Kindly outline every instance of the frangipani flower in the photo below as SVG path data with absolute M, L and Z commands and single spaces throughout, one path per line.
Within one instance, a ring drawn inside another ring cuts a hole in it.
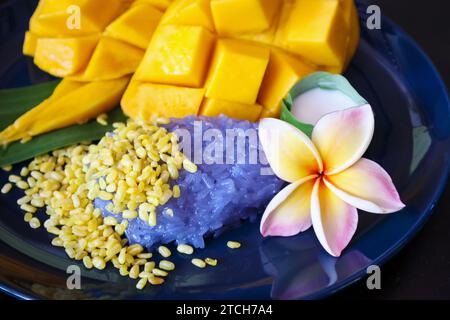
M 324 116 L 315 125 L 311 139 L 295 127 L 281 120 L 269 118 L 260 120 L 259 135 L 262 146 L 272 169 L 277 176 L 290 184 L 276 195 L 267 207 L 262 219 L 260 229 L 263 236 L 293 236 L 308 229 L 312 226 L 321 244 L 328 253 L 337 257 L 348 244 L 356 231 L 358 218 L 357 208 L 369 212 L 381 214 L 391 213 L 401 210 L 404 206 L 390 177 L 383 168 L 374 162 L 362 157 L 372 140 L 374 129 L 374 117 L 370 104 L 359 107 L 352 108 L 331 113 Z

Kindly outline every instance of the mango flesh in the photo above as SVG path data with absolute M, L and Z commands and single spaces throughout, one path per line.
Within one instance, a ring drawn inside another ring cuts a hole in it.
M 143 3 L 139 5 L 135 5 L 108 26 L 105 31 L 105 35 L 118 39 L 145 50 L 148 46 L 155 30 L 163 14 L 161 11 L 150 5 Z
M 264 80 L 262 84 L 259 96 L 258 101 L 268 112 L 269 110 L 272 117 L 279 117 L 281 108 L 281 102 L 293 86 L 304 77 L 314 71 L 314 66 L 309 65 L 297 58 L 280 50 L 272 49 L 269 63 Z
M 162 11 L 164 11 L 168 9 L 171 4 L 172 4 L 173 0 L 136 0 L 134 4 L 135 5 L 137 5 L 143 3 L 149 4 Z
M 162 4 L 172 1 L 94 0 L 41 0 L 30 22 L 30 31 L 26 33 L 23 49 L 24 54 L 34 56 L 35 64 L 52 75 L 65 78 L 57 87 L 52 96 L 21 117 L 11 126 L 0 133 L 0 142 L 4 144 L 67 126 L 87 121 L 117 106 L 129 82 L 130 74 L 134 73 L 142 58 L 152 35 L 163 13 L 150 4 L 152 3 Z M 69 28 L 72 16 L 78 10 L 80 14 L 80 28 Z M 105 33 L 104 31 L 109 24 L 110 28 Z M 138 3 L 131 7 L 131 3 Z
M 222 100 L 205 98 L 204 100 L 199 114 L 205 116 L 214 117 L 218 116 L 222 114 L 235 119 L 242 120 L 246 120 L 256 122 L 259 118 L 262 111 L 262 106 L 258 104 L 244 104 Z
M 200 113 L 214 115 L 222 113 L 254 121 L 258 107 L 252 109 L 253 113 L 241 106 L 260 106 L 260 117 L 278 117 L 282 100 L 293 85 L 309 73 L 325 69 L 340 72 L 344 70 L 353 55 L 359 40 L 358 15 L 353 0 L 175 0 L 163 16 L 144 58 L 122 100 L 123 109 L 136 110 L 134 114 L 143 113 L 141 99 L 153 99 L 144 95 L 138 95 L 138 88 L 144 84 L 172 86 L 190 88 L 205 88 L 205 95 Z M 197 37 L 195 41 L 185 33 L 179 32 L 179 37 L 169 37 L 159 30 L 166 28 L 181 30 L 188 26 L 196 26 L 209 30 L 217 37 L 216 46 L 209 60 L 204 53 L 195 54 L 193 48 L 204 42 L 208 48 L 210 43 Z M 148 106 L 147 114 L 160 114 L 159 110 L 155 110 Z M 186 99 L 194 99 L 191 105 L 197 105 L 198 99 L 185 94 Z M 193 68 L 197 61 L 203 61 L 202 68 Z M 169 116 L 180 116 L 174 111 L 164 113 Z M 201 81 L 205 68 L 207 73 L 206 82 Z M 171 104 L 178 104 L 178 94 Z
M 219 35 L 224 36 L 230 36 L 253 32 L 261 32 L 270 28 L 281 1 L 279 0 L 211 0 L 211 9 L 216 29 Z
M 173 3 L 166 12 L 161 22 L 163 24 L 187 25 L 194 26 L 201 26 L 211 31 L 215 31 L 214 23 L 212 18 L 210 4 L 210 0 L 180 0 Z
M 59 98 L 72 91 L 76 90 L 81 87 L 83 83 L 71 81 L 64 78 L 58 85 L 55 89 L 51 96 L 42 102 L 37 106 L 30 110 L 22 116 L 17 119 L 13 124 L 3 130 L 0 134 L 0 145 L 2 145 L 22 139 L 29 136 L 28 129 L 34 121 L 34 119 L 47 108 L 47 106 Z
M 57 77 L 65 77 L 77 73 L 87 65 L 96 46 L 98 41 L 98 36 L 94 35 L 93 36 L 89 36 L 73 38 L 39 38 L 37 41 L 34 59 L 34 63 L 40 68 Z
M 23 48 L 24 54 L 34 56 L 37 49 L 39 49 L 39 56 L 34 58 L 36 65 L 43 70 L 57 77 L 71 77 L 71 79 L 83 82 L 116 79 L 135 72 L 139 64 L 163 13 L 148 1 L 117 0 L 64 0 L 60 1 L 52 0 L 41 0 L 30 22 L 30 30 L 26 35 Z M 73 13 L 68 13 L 74 6 L 78 6 L 80 17 L 80 29 L 72 30 L 69 26 Z M 38 45 L 39 39 L 45 39 L 42 45 Z M 86 39 L 94 39 L 98 39 L 94 42 L 87 42 Z
M 23 52 L 24 55 L 30 56 L 34 56 L 36 49 L 38 38 L 38 36 L 33 33 L 29 31 L 25 33 L 25 35 L 22 53 Z
M 116 79 L 134 73 L 140 62 L 144 54 L 144 51 L 125 42 L 108 37 L 103 36 L 97 46 L 84 73 L 69 78 L 80 81 L 95 81 Z
M 202 27 L 198 26 L 188 26 L 162 25 L 153 39 L 137 72 L 137 78 L 142 81 L 147 81 L 191 87 L 201 87 L 204 81 L 206 69 L 208 65 L 209 56 L 214 43 L 214 37 L 209 31 Z
M 360 24 L 357 9 L 355 5 L 353 0 L 341 0 L 341 9 L 343 13 L 346 22 L 349 29 L 349 37 L 346 57 L 344 69 L 348 66 L 357 49 L 359 43 L 360 35 Z
M 0 133 L 0 144 L 4 145 L 27 137 L 34 136 L 51 131 L 73 125 L 84 123 L 102 113 L 107 112 L 118 105 L 121 97 L 127 86 L 129 77 L 109 81 L 82 83 L 64 79 L 56 88 L 53 94 L 49 98 L 20 117 L 10 126 Z
M 340 8 L 339 0 L 329 0 L 325 1 L 309 0 L 298 0 L 295 4 L 290 15 L 286 36 L 286 40 L 289 48 L 298 52 L 304 57 L 319 65 L 340 66 L 345 65 L 349 30 L 346 22 Z
M 204 96 L 204 88 L 189 88 L 165 85 L 146 83 L 141 84 L 137 83 L 131 85 L 135 99 L 134 103 L 129 103 L 122 101 L 122 107 L 125 114 L 133 118 L 146 121 L 150 121 L 155 117 L 174 117 L 179 118 L 198 113 L 200 107 Z
M 68 94 L 63 96 L 55 101 L 39 116 L 44 119 L 41 121 L 34 121 L 34 125 L 30 128 L 29 133 L 32 136 L 76 124 L 82 124 L 102 113 L 108 112 L 118 105 L 129 81 L 129 76 L 123 78 L 107 81 L 91 82 L 82 86 L 77 90 L 73 91 Z
M 207 83 L 206 97 L 248 104 L 254 104 L 256 100 L 270 57 L 270 52 L 268 48 L 261 46 L 257 46 L 253 44 L 238 40 L 224 39 L 218 42 L 214 55 L 212 65 Z
M 48 37 L 69 37 L 87 35 L 102 32 L 106 26 L 126 9 L 126 6 L 122 0 L 40 0 L 37 8 L 30 21 L 30 31 L 38 35 Z M 75 22 L 80 21 L 79 28 Z

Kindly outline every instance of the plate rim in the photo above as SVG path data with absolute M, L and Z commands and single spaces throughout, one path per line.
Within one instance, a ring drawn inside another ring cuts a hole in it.
M 450 172 L 450 161 L 446 167 L 442 178 L 431 200 L 427 205 L 427 209 L 423 211 L 420 217 L 400 239 L 371 262 L 380 267 L 393 257 L 422 230 L 429 218 L 434 212 L 436 205 L 440 200 L 445 189 L 448 184 Z M 448 107 L 448 114 L 450 114 L 450 101 L 448 89 L 436 66 L 428 55 L 416 41 L 401 27 L 388 17 L 383 14 L 382 23 L 388 25 L 414 48 L 419 56 L 423 59 L 429 70 L 436 79 L 439 85 L 438 90 L 442 92 Z M 347 288 L 351 285 L 362 280 L 367 274 L 364 268 L 339 282 L 297 299 L 308 300 L 323 299 Z M 44 300 L 47 298 L 40 296 L 26 293 L 15 287 L 4 284 L 0 284 L 0 292 L 17 299 L 26 300 Z M 8 4 L 14 0 L 4 2 L 0 7 L 0 11 Z M 356 1 L 364 8 L 368 7 Z

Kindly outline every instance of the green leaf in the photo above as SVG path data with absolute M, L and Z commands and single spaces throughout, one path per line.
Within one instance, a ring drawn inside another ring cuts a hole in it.
M 313 126 L 309 124 L 303 123 L 297 120 L 290 111 L 290 109 L 292 105 L 292 99 L 289 95 L 287 99 L 291 98 L 289 102 L 289 100 L 285 101 L 282 102 L 282 106 L 281 115 L 280 119 L 287 122 L 291 124 L 300 130 L 304 133 L 309 137 L 311 137 L 312 136 Z
M 94 121 L 57 130 L 34 137 L 32 140 L 24 144 L 17 142 L 11 144 L 7 147 L 0 150 L 0 166 L 18 163 L 52 151 L 58 149 L 86 141 L 93 141 L 101 139 L 107 131 L 112 131 L 112 123 L 125 121 L 126 117 L 119 107 L 108 113 L 108 126 L 103 126 Z M 46 83 L 17 89 L 0 90 L 0 129 L 2 130 L 15 121 L 18 117 L 32 108 L 50 96 L 58 83 L 58 81 Z
M 20 116 L 50 96 L 59 82 L 59 81 L 53 81 L 21 88 L 0 90 L 0 130 L 4 129 L 16 120 Z

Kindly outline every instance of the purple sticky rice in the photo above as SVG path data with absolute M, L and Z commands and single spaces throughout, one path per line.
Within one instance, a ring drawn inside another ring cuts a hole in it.
M 183 149 L 184 154 L 198 165 L 198 171 L 193 174 L 181 169 L 179 178 L 174 182 L 180 186 L 181 196 L 177 199 L 173 198 L 163 206 L 157 207 L 157 223 L 156 227 L 150 227 L 148 223 L 137 218 L 129 221 L 129 225 L 126 231 L 126 235 L 131 244 L 138 243 L 151 250 L 156 244 L 166 244 L 174 241 L 178 244 L 189 244 L 197 248 L 201 248 L 205 246 L 204 238 L 211 235 L 217 235 L 229 228 L 236 227 L 245 219 L 255 220 L 261 214 L 268 203 L 283 187 L 285 183 L 273 175 L 261 174 L 261 168 L 268 168 L 267 162 L 257 139 L 245 138 L 245 144 L 238 144 L 237 139 L 227 140 L 226 132 L 242 133 L 248 129 L 257 135 L 257 124 L 246 121 L 238 121 L 223 116 L 211 118 L 203 117 L 189 117 L 181 119 L 173 119 L 171 123 L 165 126 L 171 131 L 191 133 L 191 156 Z M 122 216 L 110 213 L 104 207 L 109 203 L 96 198 L 95 206 L 101 209 L 104 216 L 115 216 L 120 223 Z M 259 157 L 256 162 L 250 162 L 250 154 L 255 155 L 255 150 Z M 210 154 L 211 146 L 224 152 Z M 179 133 L 181 146 L 189 145 Z M 166 214 L 168 207 L 174 211 L 173 216 Z M 225 152 L 233 144 L 235 152 Z M 208 133 L 208 129 L 213 129 L 212 133 L 213 138 Z M 224 164 L 216 164 L 221 157 Z M 218 138 L 217 134 L 222 135 L 223 139 Z M 202 164 L 197 160 L 199 154 Z M 217 162 L 211 164 L 213 157 Z M 238 164 L 236 159 L 242 159 Z M 201 132 L 197 131 L 201 125 Z M 227 155 L 229 161 L 226 165 Z

